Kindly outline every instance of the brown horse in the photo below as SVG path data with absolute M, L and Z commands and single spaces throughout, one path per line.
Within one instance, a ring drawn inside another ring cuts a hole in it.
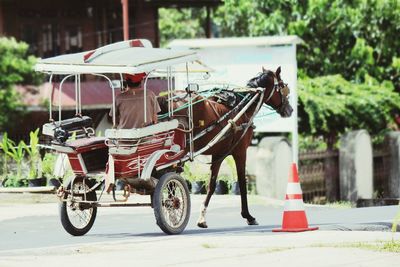
M 235 161 L 241 197 L 241 216 L 246 219 L 249 225 L 258 225 L 256 219 L 250 215 L 248 208 L 246 182 L 245 173 L 246 155 L 247 149 L 251 142 L 253 131 L 252 123 L 247 123 L 252 120 L 261 107 L 261 104 L 266 104 L 270 106 L 283 117 L 289 117 L 293 110 L 288 101 L 288 96 L 289 91 L 287 86 L 281 79 L 280 74 L 281 70 L 279 66 L 276 72 L 268 71 L 263 68 L 259 75 L 248 82 L 247 87 L 254 88 L 263 88 L 263 90 L 255 90 L 240 93 L 240 97 L 236 94 L 238 99 L 233 105 L 229 106 L 217 100 L 217 96 L 201 100 L 203 97 L 199 95 L 192 95 L 194 104 L 193 109 L 193 121 L 194 151 L 198 151 L 206 146 L 228 123 L 232 123 L 232 128 L 224 135 L 222 139 L 213 146 L 206 150 L 203 155 L 212 155 L 211 170 L 211 176 L 208 186 L 206 198 L 201 208 L 200 216 L 198 222 L 198 226 L 204 228 L 208 227 L 205 219 L 206 211 L 212 195 L 215 191 L 217 178 L 222 161 L 229 155 L 232 155 Z M 244 114 L 234 123 L 230 121 L 243 107 L 247 99 L 243 100 L 248 93 L 247 100 L 258 94 L 258 98 L 252 103 Z M 187 108 L 174 113 L 175 118 L 187 117 Z M 174 103 L 174 110 L 186 103 L 186 99 Z M 221 122 L 221 118 L 226 114 L 228 114 Z

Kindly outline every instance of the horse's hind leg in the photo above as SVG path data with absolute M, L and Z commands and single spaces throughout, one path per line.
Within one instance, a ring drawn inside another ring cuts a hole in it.
M 241 214 L 243 218 L 247 219 L 248 226 L 249 225 L 258 225 L 258 223 L 255 218 L 250 215 L 248 208 L 247 193 L 247 189 L 245 173 L 246 155 L 246 150 L 244 150 L 244 153 L 234 154 L 233 155 L 233 156 L 235 160 L 237 172 L 240 191 L 241 199 L 241 203 L 242 209 Z
M 214 161 L 218 158 L 213 156 L 212 159 L 213 162 L 211 166 L 211 176 L 208 187 L 207 191 L 207 195 L 205 200 L 202 205 L 201 205 L 199 218 L 197 222 L 198 227 L 205 228 L 209 227 L 208 226 L 206 222 L 206 211 L 212 196 L 215 191 L 216 186 L 216 182 L 221 164 L 223 160 Z

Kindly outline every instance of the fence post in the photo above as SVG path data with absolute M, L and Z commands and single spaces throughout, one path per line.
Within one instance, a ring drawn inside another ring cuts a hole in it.
M 386 183 L 386 191 L 385 195 L 390 198 L 400 198 L 400 132 L 389 132 L 386 136 L 386 144 L 388 147 L 390 155 L 389 171 L 388 180 Z
M 256 188 L 258 194 L 274 198 L 283 199 L 285 195 L 289 171 L 292 161 L 292 151 L 290 145 L 285 137 L 265 137 L 259 143 L 256 157 L 257 163 L 255 171 L 256 173 Z
M 360 198 L 371 199 L 373 195 L 373 185 L 372 152 L 371 138 L 366 130 L 358 130 L 356 131 L 349 132 L 342 136 L 340 142 L 339 157 L 340 179 L 340 194 L 341 200 L 347 200 L 355 202 Z
M 338 167 L 337 161 L 337 157 L 333 156 L 334 152 L 332 149 L 328 149 L 327 152 L 327 156 L 324 160 L 324 176 L 326 192 L 326 199 L 331 202 L 336 201 L 338 200 L 339 194 L 339 181 L 337 173 L 338 173 L 337 167 Z

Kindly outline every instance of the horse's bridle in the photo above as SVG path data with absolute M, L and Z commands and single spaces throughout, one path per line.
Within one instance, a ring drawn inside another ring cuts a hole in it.
M 279 79 L 274 75 L 274 85 L 268 97 L 264 103 L 266 103 L 271 99 L 275 92 L 279 92 L 281 100 L 281 104 L 273 109 L 277 110 L 279 114 L 285 110 L 287 105 L 289 105 L 288 96 L 290 92 L 290 90 L 287 83 L 285 83 L 281 80 L 277 80 Z

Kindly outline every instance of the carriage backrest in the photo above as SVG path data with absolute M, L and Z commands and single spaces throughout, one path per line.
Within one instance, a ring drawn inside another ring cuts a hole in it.
M 106 138 L 113 139 L 138 139 L 154 135 L 160 133 L 169 131 L 177 128 L 178 126 L 178 121 L 176 120 L 171 120 L 169 121 L 161 122 L 145 127 L 141 128 L 127 129 L 106 129 L 105 134 Z

